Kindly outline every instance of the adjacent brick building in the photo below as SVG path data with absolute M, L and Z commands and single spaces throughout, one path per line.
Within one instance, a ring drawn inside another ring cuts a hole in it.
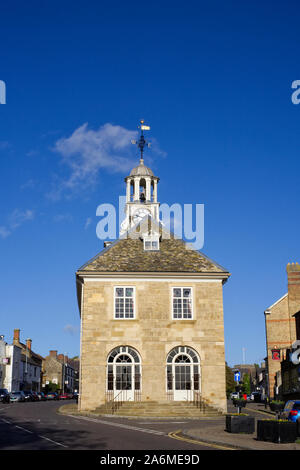
M 264 311 L 265 319 L 267 357 L 268 385 L 268 390 L 271 400 L 278 392 L 279 382 L 276 376 L 281 369 L 281 361 L 286 359 L 286 351 L 291 348 L 295 340 L 300 339 L 300 265 L 297 263 L 289 263 L 286 268 L 288 281 L 288 292 Z

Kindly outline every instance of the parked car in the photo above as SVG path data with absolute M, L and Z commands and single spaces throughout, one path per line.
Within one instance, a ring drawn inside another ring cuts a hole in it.
M 9 403 L 10 401 L 10 397 L 9 393 L 7 389 L 0 389 L 0 402 L 5 403 Z
M 59 400 L 59 397 L 58 393 L 54 392 L 50 392 L 46 394 L 47 401 L 48 400 Z
M 239 398 L 237 397 L 239 396 L 237 392 L 232 392 L 230 396 L 231 399 Z
M 253 401 L 257 403 L 261 402 L 261 392 L 254 392 L 252 393 L 253 397 Z
M 297 424 L 297 431 L 299 436 L 300 434 L 300 401 L 298 400 L 289 400 L 285 405 L 284 409 L 282 413 L 281 417 L 290 420 L 288 421 L 296 422 Z
M 34 396 L 32 391 L 27 390 L 23 390 L 25 397 L 25 401 L 32 401 L 30 402 L 36 401 L 36 400 L 35 396 Z
M 69 397 L 67 393 L 63 393 L 59 395 L 59 399 L 65 399 L 63 400 L 69 399 Z
M 13 402 L 25 402 L 25 395 L 23 391 L 14 391 L 10 393 L 10 401 Z
M 37 392 L 38 398 L 40 401 L 45 401 L 47 399 L 44 393 L 42 392 Z

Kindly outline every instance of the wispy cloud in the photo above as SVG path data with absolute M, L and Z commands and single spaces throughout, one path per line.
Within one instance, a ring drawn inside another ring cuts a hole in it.
M 15 209 L 12 213 L 9 218 L 9 225 L 12 230 L 14 230 L 24 223 L 25 222 L 33 219 L 34 217 L 34 211 L 28 209 L 24 211 L 17 209 Z
M 5 238 L 6 238 L 10 235 L 18 228 L 26 222 L 34 219 L 35 215 L 34 211 L 29 209 L 28 209 L 24 211 L 17 209 L 15 209 L 10 215 L 8 218 L 8 223 L 4 226 L 0 226 L 0 237 L 4 239 Z
M 87 229 L 92 222 L 92 220 L 89 216 L 86 220 L 84 229 L 87 230 Z
M 73 336 L 73 335 L 77 334 L 79 328 L 76 326 L 69 324 L 67 324 L 63 329 L 65 333 L 67 333 Z
M 34 179 L 30 179 L 28 180 L 20 186 L 21 191 L 22 190 L 29 189 L 33 189 L 36 185 L 36 183 Z
M 3 150 L 11 148 L 11 144 L 7 141 L 0 141 L 0 150 Z
M 10 234 L 11 232 L 4 226 L 0 226 L 0 237 L 4 239 L 5 238 L 7 238 Z
M 58 214 L 53 217 L 53 221 L 56 223 L 65 222 L 72 222 L 73 220 L 73 216 L 71 214 L 67 213 L 65 214 Z

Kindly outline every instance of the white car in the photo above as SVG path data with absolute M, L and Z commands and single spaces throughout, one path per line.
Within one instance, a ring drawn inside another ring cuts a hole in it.
M 230 396 L 231 399 L 236 398 L 238 398 L 238 393 L 236 392 L 232 392 Z

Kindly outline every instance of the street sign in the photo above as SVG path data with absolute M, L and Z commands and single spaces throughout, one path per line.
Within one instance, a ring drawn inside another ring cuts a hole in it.
M 240 382 L 241 378 L 241 376 L 240 371 L 235 371 L 234 374 L 234 378 L 235 382 Z

